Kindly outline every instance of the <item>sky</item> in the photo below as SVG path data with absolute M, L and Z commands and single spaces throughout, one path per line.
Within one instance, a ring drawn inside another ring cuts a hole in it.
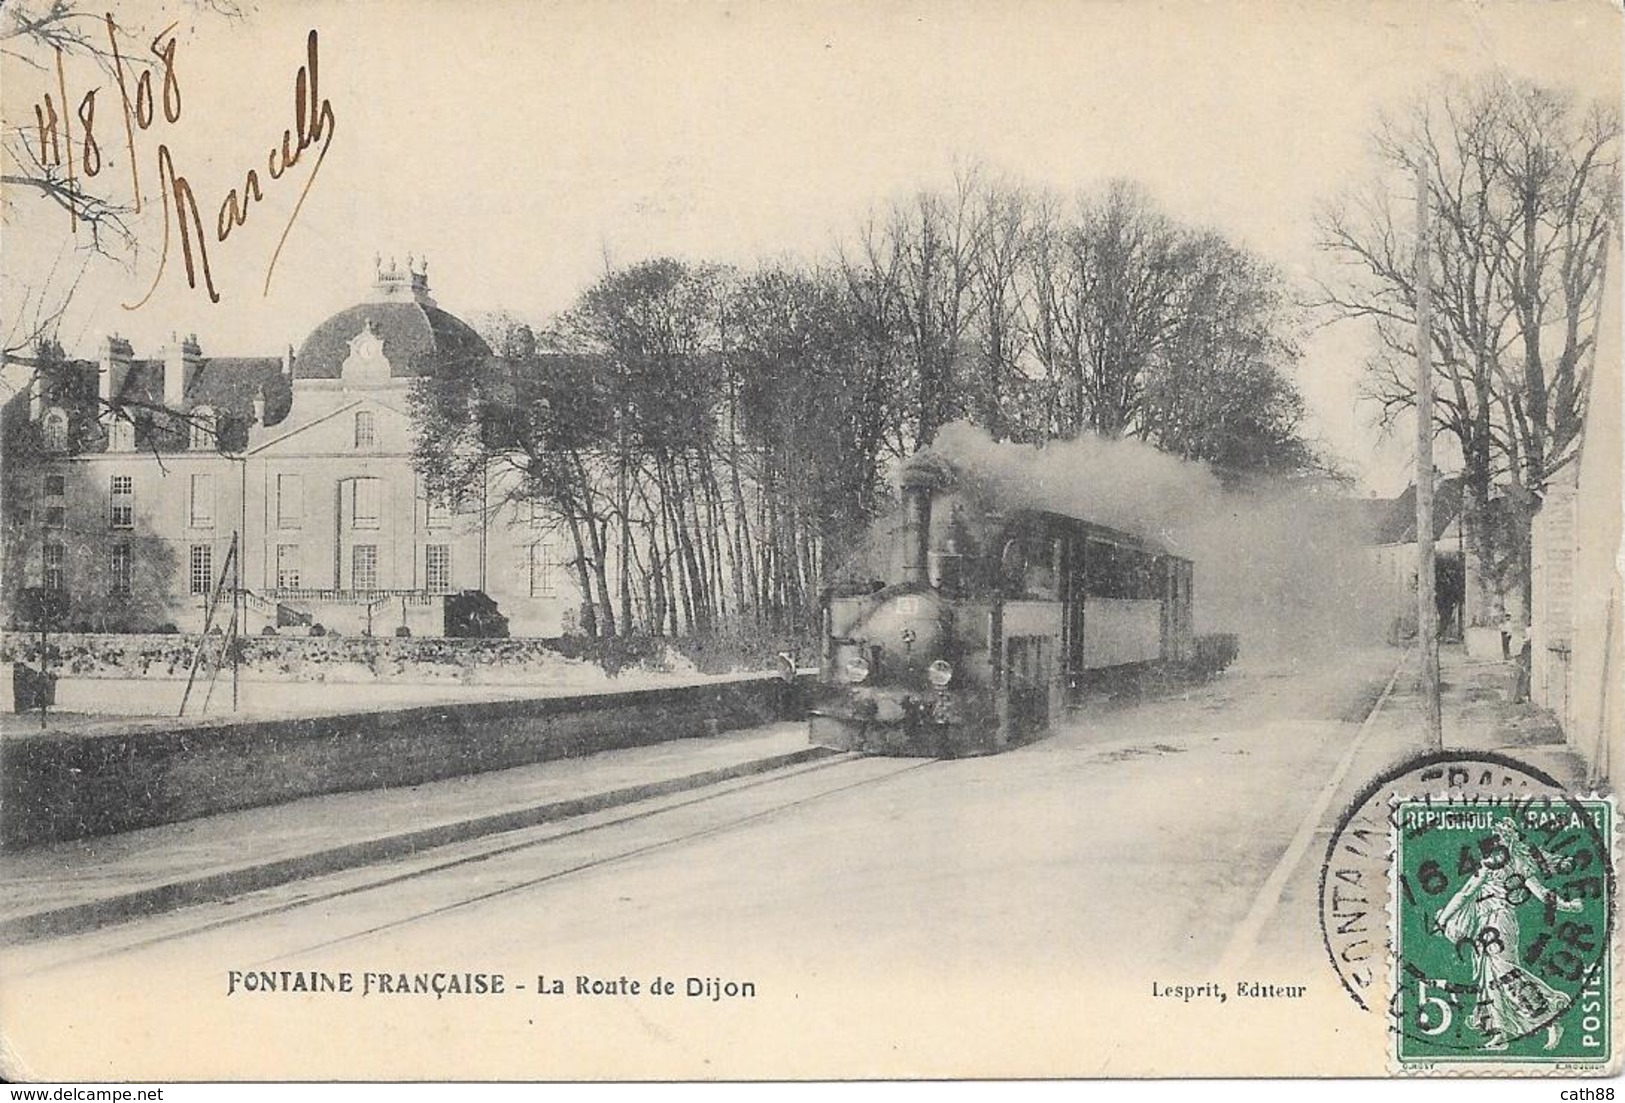
M 113 4 L 132 51 L 173 22 L 180 118 L 134 134 L 145 201 L 133 270 L 93 260 L 63 321 L 63 343 L 85 356 L 112 330 L 152 355 L 171 332 L 196 332 L 207 354 L 276 355 L 367 291 L 376 254 L 426 257 L 439 304 L 463 316 L 499 309 L 541 318 L 563 308 L 606 267 L 663 254 L 747 265 L 775 257 L 825 258 L 871 209 L 947 181 L 960 162 L 1066 193 L 1119 177 L 1139 179 L 1175 218 L 1218 230 L 1275 262 L 1301 292 L 1332 269 L 1314 246 L 1315 209 L 1374 172 L 1367 138 L 1380 108 L 1397 106 L 1447 73 L 1475 74 L 1491 67 L 1619 99 L 1620 14 L 1604 0 L 1547 3 L 1171 2 L 705 3 L 291 2 L 252 5 L 239 21 L 186 5 Z M 1381 442 L 1355 390 L 1371 336 L 1352 322 L 1311 334 L 1297 378 L 1311 405 L 1311 431 L 1351 465 L 1366 492 L 1397 493 L 1404 485 L 1408 436 Z M 84 243 L 58 209 L 7 193 L 3 265 L 7 322 L 35 291 L 77 270 Z M 173 221 L 167 266 L 154 282 L 165 234 L 157 161 L 160 142 L 199 198 L 219 303 L 186 286 Z M 312 28 L 318 31 L 319 94 L 332 105 L 331 141 L 314 177 L 315 145 L 279 181 L 266 178 L 266 154 L 295 119 L 294 90 Z M 70 103 L 99 86 L 94 132 L 103 155 L 98 185 L 131 191 L 118 84 L 91 64 L 69 60 L 63 71 Z M 7 126 L 29 121 L 57 74 L 4 59 L 0 100 Z M 214 241 L 215 211 L 250 167 L 259 169 L 264 198 L 224 243 Z

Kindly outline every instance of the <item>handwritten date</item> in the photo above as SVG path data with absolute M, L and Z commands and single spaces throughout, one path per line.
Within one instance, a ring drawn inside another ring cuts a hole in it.
M 123 135 L 128 155 L 133 210 L 140 213 L 145 199 L 137 137 L 151 133 L 160 138 L 155 149 L 157 192 L 164 211 L 162 243 L 151 285 L 139 301 L 123 305 L 132 311 L 148 303 L 162 281 L 176 241 L 189 289 L 202 289 L 212 303 L 221 302 L 210 254 L 210 237 L 216 246 L 225 245 L 234 230 L 247 224 L 254 206 L 265 201 L 266 188 L 288 177 L 310 149 L 317 151 L 266 268 L 263 293 L 268 294 L 277 262 L 329 150 L 336 132 L 336 116 L 331 101 L 320 92 L 319 33 L 313 28 L 307 34 L 305 58 L 293 81 L 293 123 L 268 150 L 263 178 L 257 166 L 244 171 L 241 186 L 232 186 L 214 208 L 202 208 L 190 179 L 178 169 L 169 141 L 182 129 L 183 101 L 174 23 L 154 36 L 147 47 L 152 59 L 137 63 L 125 57 L 120 45 L 120 29 L 110 13 L 104 21 L 121 110 Z M 56 91 L 47 91 L 34 108 L 38 160 L 44 167 L 62 172 L 69 192 L 82 195 L 82 179 L 96 178 L 103 169 L 102 147 L 96 133 L 97 87 L 84 91 L 71 115 L 63 53 L 56 49 Z M 80 216 L 77 206 L 68 204 L 71 226 L 77 232 Z M 206 226 L 202 210 L 214 210 L 213 226 Z

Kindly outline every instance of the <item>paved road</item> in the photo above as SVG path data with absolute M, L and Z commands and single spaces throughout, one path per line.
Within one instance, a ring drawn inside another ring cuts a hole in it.
M 1304 1072 L 1306 1060 L 1331 1073 L 1382 1072 L 1381 1022 L 1353 1010 L 1320 950 L 1314 883 L 1329 824 L 1358 784 L 1415 749 L 1414 724 L 1364 720 L 1394 672 L 1395 653 L 1372 650 L 1312 667 L 1247 669 L 1185 694 L 1131 705 L 1099 702 L 1072 717 L 1050 740 L 995 758 L 939 763 L 844 758 L 572 823 L 519 832 L 10 954 L 3 996 L 8 1019 L 23 1000 L 42 1035 L 98 1041 L 54 1050 L 17 1045 L 24 1062 L 72 1061 L 75 1074 L 174 1075 L 170 1032 L 185 1027 L 192 1076 L 729 1076 L 1129 1074 L 1176 1067 L 1208 1073 Z M 503 974 L 503 994 L 379 994 L 366 974 L 420 974 Z M 227 993 L 233 971 L 349 973 L 358 992 Z M 1243 1001 L 1233 991 L 1239 980 L 1305 988 L 1301 998 Z M 1214 982 L 1228 999 L 1156 997 L 1153 990 Z M 676 982 L 674 995 L 650 995 L 655 977 Z M 579 977 L 607 994 L 581 994 Z M 567 994 L 542 995 L 557 977 Z

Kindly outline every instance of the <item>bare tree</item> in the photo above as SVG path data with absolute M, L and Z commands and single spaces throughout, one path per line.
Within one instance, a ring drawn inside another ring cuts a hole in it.
M 22 274 L 7 270 L 3 348 L 4 362 L 38 366 L 38 348 L 56 341 L 63 316 L 91 260 L 97 255 L 118 259 L 134 243 L 127 221 L 134 204 L 88 187 L 83 173 L 73 174 L 63 156 L 62 120 L 72 118 L 74 105 L 56 103 L 55 82 L 44 81 L 41 101 L 34 113 L 6 120 L 0 154 L 4 159 L 0 174 L 5 222 L 14 225 L 18 219 L 53 214 L 77 232 L 64 235 L 65 247 L 56 253 L 47 271 Z M 47 77 L 65 60 L 86 60 L 103 69 L 111 65 L 111 49 L 103 16 L 66 0 L 10 4 L 0 16 L 0 52 Z
M 60 218 L 67 232 L 45 271 L 20 273 L 8 268 L 3 300 L 5 304 L 0 362 L 38 368 L 40 347 L 58 342 L 60 325 L 87 271 L 99 261 L 130 265 L 135 242 L 130 219 L 141 209 L 140 196 L 122 194 L 86 172 L 85 159 L 92 146 L 79 117 L 84 102 L 59 102 L 61 84 L 45 78 L 36 110 L 6 121 L 0 148 L 0 187 L 6 224 L 48 216 Z M 136 79 L 153 65 L 153 58 L 133 34 L 103 10 L 68 0 L 13 0 L 0 13 L 0 52 L 48 78 L 61 66 L 86 63 L 110 79 Z M 246 15 L 237 0 L 191 0 L 197 11 L 236 20 Z
M 1046 228 L 1049 239 L 1037 247 L 1037 350 L 1048 374 L 1058 385 L 1057 403 L 1062 434 L 1086 430 L 1114 437 L 1140 427 L 1147 374 L 1176 330 L 1180 316 L 1181 242 L 1179 229 L 1157 209 L 1143 190 L 1127 181 L 1113 181 L 1102 196 L 1080 198 L 1074 219 L 1051 221 Z
M 873 305 L 888 322 L 911 395 L 912 431 L 908 448 L 928 444 L 941 426 L 965 414 L 961 361 L 966 352 L 975 313 L 974 275 L 978 230 L 977 196 L 981 186 L 979 170 L 971 166 L 957 171 L 951 191 L 922 190 L 909 201 L 893 203 L 883 223 L 870 222 L 862 232 L 856 258 L 842 258 L 851 284 L 871 291 Z
M 1322 281 L 1319 304 L 1337 316 L 1371 322 L 1380 349 L 1371 362 L 1367 391 L 1379 401 L 1385 424 L 1413 406 L 1415 290 L 1410 200 L 1392 201 L 1391 192 L 1420 168 L 1426 173 L 1434 218 L 1432 291 L 1436 430 L 1454 436 L 1463 455 L 1466 540 L 1477 567 L 1476 624 L 1499 620 L 1506 595 L 1527 588 L 1529 518 L 1549 479 L 1573 459 L 1585 416 L 1585 399 L 1600 310 L 1607 242 L 1618 201 L 1620 117 L 1612 105 L 1579 103 L 1567 93 L 1495 74 L 1470 83 L 1452 82 L 1379 122 L 1373 141 L 1379 174 L 1370 184 L 1324 209 L 1319 221 L 1320 245 L 1340 264 L 1336 276 Z
M 1018 383 L 1028 340 L 1023 322 L 1032 293 L 1029 258 L 1034 244 L 1033 220 L 1028 212 L 1033 199 L 1026 190 L 1007 182 L 983 183 L 975 197 L 974 236 L 970 261 L 973 314 L 976 320 L 974 378 L 970 382 L 974 417 L 996 440 L 1010 435 L 1012 390 Z
M 1178 248 L 1180 274 L 1174 322 L 1145 375 L 1136 433 L 1166 452 L 1207 462 L 1228 479 L 1334 473 L 1331 464 L 1303 438 L 1305 404 L 1290 375 L 1299 354 L 1283 282 L 1273 266 L 1214 233 L 1183 233 Z

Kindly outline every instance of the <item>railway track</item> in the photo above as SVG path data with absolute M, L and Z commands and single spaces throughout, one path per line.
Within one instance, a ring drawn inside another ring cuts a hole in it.
M 836 795 L 882 784 L 894 777 L 933 766 L 933 761 L 837 756 L 569 819 L 451 844 L 376 865 L 311 878 L 134 922 L 13 948 L 6 956 L 6 976 L 22 977 L 137 953 L 175 951 L 208 939 L 230 940 L 245 925 L 256 924 L 256 945 L 271 952 L 245 965 L 259 967 L 373 937 L 516 893 L 539 890 L 567 879 L 751 825 Z

